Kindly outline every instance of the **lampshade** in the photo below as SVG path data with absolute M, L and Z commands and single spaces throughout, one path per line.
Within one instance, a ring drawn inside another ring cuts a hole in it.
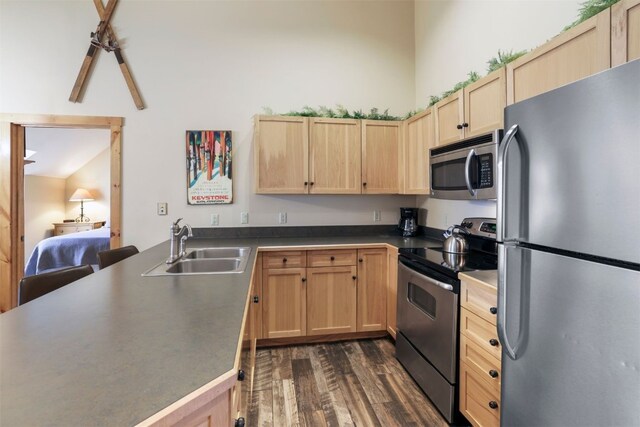
M 91 193 L 85 189 L 81 188 L 78 188 L 72 195 L 69 201 L 90 201 L 94 200 L 94 199 Z

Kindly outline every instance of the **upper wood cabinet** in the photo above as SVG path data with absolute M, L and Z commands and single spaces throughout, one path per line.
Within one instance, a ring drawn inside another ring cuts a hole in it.
M 263 274 L 262 296 L 263 318 L 263 338 L 275 338 L 305 336 L 306 332 L 306 268 L 280 268 L 278 269 L 264 269 Z
M 255 116 L 254 121 L 254 159 L 255 189 L 256 193 L 298 194 L 307 192 L 308 184 L 308 119 L 301 117 L 269 116 Z
M 362 194 L 397 194 L 399 190 L 399 176 L 398 171 L 401 133 L 401 122 L 393 121 L 362 120 Z
M 341 333 L 356 332 L 357 288 L 356 266 L 339 266 L 337 267 L 316 267 L 307 269 L 307 335 L 323 335 Z
M 400 164 L 401 194 L 430 194 L 429 157 L 429 149 L 435 147 L 435 138 L 434 119 L 433 109 L 431 108 L 414 116 L 404 122 L 403 127 L 404 137 L 402 141 L 401 160 Z
M 622 0 L 611 7 L 611 66 L 616 66 L 632 60 L 640 58 L 640 0 Z
M 358 294 L 357 331 L 378 331 L 387 329 L 386 320 L 386 306 L 388 271 L 388 258 L 386 249 L 360 249 L 358 252 Z
M 504 68 L 493 72 L 444 99 L 434 105 L 436 125 L 436 145 L 443 145 L 455 142 L 461 139 L 476 136 L 503 127 L 503 114 L 506 103 L 506 73 Z
M 507 101 L 509 105 L 586 77 L 609 68 L 611 61 L 610 56 L 611 46 L 610 42 L 611 14 L 610 8 L 604 11 L 556 37 L 538 48 L 507 65 Z
M 361 194 L 361 120 L 344 119 L 313 118 L 309 120 L 309 194 Z

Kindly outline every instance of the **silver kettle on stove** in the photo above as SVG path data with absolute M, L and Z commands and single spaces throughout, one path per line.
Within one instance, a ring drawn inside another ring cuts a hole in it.
M 470 233 L 465 228 L 459 225 L 455 225 L 448 228 L 443 235 L 445 238 L 443 245 L 443 252 L 447 253 L 460 254 L 464 254 L 469 252 L 469 244 L 464 235 L 468 235 Z

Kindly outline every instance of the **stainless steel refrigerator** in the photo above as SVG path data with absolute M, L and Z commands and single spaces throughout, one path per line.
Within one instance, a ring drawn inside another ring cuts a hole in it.
M 498 239 L 499 243 L 498 330 L 503 348 L 502 357 L 501 425 L 509 426 L 640 426 L 640 59 L 505 108 L 505 135 L 498 150 Z

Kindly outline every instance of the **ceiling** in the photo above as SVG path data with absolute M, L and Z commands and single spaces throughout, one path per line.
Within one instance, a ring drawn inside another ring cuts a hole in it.
M 75 172 L 110 146 L 110 129 L 76 129 L 54 128 L 26 128 L 26 149 L 37 152 L 28 158 L 36 163 L 27 164 L 24 169 L 25 175 L 35 175 L 66 179 Z

